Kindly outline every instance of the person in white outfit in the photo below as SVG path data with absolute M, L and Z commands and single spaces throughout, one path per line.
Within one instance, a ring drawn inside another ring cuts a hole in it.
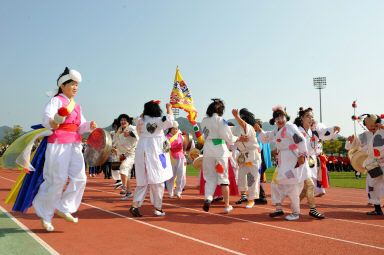
M 166 214 L 162 209 L 162 201 L 164 193 L 164 182 L 170 179 L 173 174 L 169 153 L 170 145 L 168 140 L 165 136 L 164 131 L 172 127 L 174 119 L 172 111 L 172 104 L 166 103 L 167 112 L 166 116 L 162 116 L 162 112 L 158 101 L 150 101 L 144 104 L 144 110 L 136 125 L 139 139 L 136 149 L 135 159 L 136 179 L 137 186 L 135 190 L 132 207 L 130 209 L 130 213 L 135 217 L 141 217 L 139 210 L 145 198 L 149 184 L 151 201 L 155 209 L 154 214 L 158 216 L 163 216 Z
M 300 200 L 299 196 L 302 189 L 304 180 L 308 179 L 309 175 L 308 168 L 308 163 L 306 159 L 307 153 L 306 143 L 302 134 L 294 124 L 288 123 L 289 117 L 280 105 L 272 109 L 273 117 L 270 121 L 271 126 L 276 123 L 277 127 L 273 130 L 268 132 L 264 131 L 256 124 L 255 127 L 256 131 L 259 132 L 259 140 L 263 143 L 268 143 L 275 142 L 278 153 L 277 159 L 278 163 L 273 176 L 271 187 L 272 204 L 276 206 L 276 211 L 270 214 L 270 217 L 274 217 L 284 215 L 281 205 L 287 195 L 291 201 L 291 205 L 292 213 L 284 218 L 288 220 L 298 220 L 300 213 Z
M 240 204 L 246 197 L 246 192 L 248 192 L 248 202 L 245 208 L 252 208 L 255 203 L 255 199 L 259 199 L 259 194 L 260 176 L 259 171 L 261 164 L 261 157 L 259 145 L 257 141 L 256 133 L 253 127 L 256 123 L 254 115 L 245 108 L 240 110 L 240 117 L 237 109 L 232 110 L 232 113 L 240 126 L 231 127 L 232 133 L 236 136 L 244 135 L 249 137 L 249 142 L 236 142 L 235 146 L 239 149 L 241 154 L 238 158 L 239 169 L 238 182 L 238 188 L 241 193 L 241 199 L 235 204 Z
M 368 170 L 367 178 L 368 186 L 368 190 L 370 197 L 370 202 L 372 202 L 375 210 L 367 213 L 367 215 L 383 215 L 383 212 L 381 208 L 381 198 L 382 185 L 384 185 L 384 177 L 383 173 L 384 165 L 384 137 L 383 124 L 380 116 L 373 114 L 363 114 L 359 118 L 365 117 L 363 121 L 364 125 L 368 130 L 355 137 L 355 135 L 349 136 L 346 143 L 345 148 L 349 150 L 357 148 L 364 152 L 368 155 L 367 159 L 363 163 L 363 167 Z
M 112 157 L 111 172 L 112 179 L 113 178 L 116 182 L 111 185 L 115 187 L 115 189 L 123 185 L 122 184 L 120 173 L 120 169 L 119 171 L 120 165 L 121 163 L 119 158 L 113 149 L 111 152 Z M 120 126 L 120 121 L 119 123 L 118 119 L 114 119 L 113 123 L 112 124 L 112 131 L 110 131 L 110 134 L 113 142 L 115 140 L 115 136 Z
M 33 201 L 34 209 L 37 215 L 41 218 L 43 226 L 47 231 L 53 231 L 52 219 L 57 208 L 57 214 L 70 222 L 75 222 L 79 221 L 70 214 L 76 212 L 81 202 L 86 183 L 86 177 L 84 160 L 82 152 L 82 144 L 81 133 L 93 131 L 97 126 L 94 121 L 87 122 L 82 114 L 80 105 L 74 102 L 73 97 L 77 94 L 78 84 L 81 80 L 81 75 L 75 70 L 69 70 L 67 67 L 57 80 L 58 93 L 46 104 L 43 115 L 43 126 L 53 130 L 53 134 L 48 137 L 48 142 L 45 155 L 45 162 L 43 170 L 44 181 L 39 188 L 38 192 Z M 69 177 L 70 181 L 65 191 L 63 191 Z
M 204 211 L 208 212 L 213 199 L 213 196 L 217 185 L 221 185 L 223 197 L 225 204 L 225 213 L 229 213 L 233 208 L 229 204 L 229 196 L 228 159 L 231 154 L 226 144 L 232 145 L 236 142 L 244 142 L 248 141 L 248 137 L 244 136 L 238 137 L 233 135 L 228 124 L 222 117 L 225 108 L 223 100 L 217 99 L 212 99 L 213 101 L 208 107 L 206 112 L 207 116 L 202 120 L 201 125 L 205 142 L 203 149 L 203 174 L 206 181 L 205 186 L 205 199 L 203 207 Z
M 300 201 L 305 197 L 307 197 L 308 202 L 310 209 L 309 215 L 315 218 L 319 219 L 323 219 L 324 215 L 318 212 L 316 208 L 315 200 L 314 196 L 315 184 L 317 181 L 318 176 L 317 157 L 321 152 L 317 151 L 318 147 L 319 140 L 331 140 L 339 133 L 340 129 L 338 126 L 326 128 L 322 125 L 317 125 L 313 128 L 314 117 L 313 116 L 312 108 L 303 109 L 301 106 L 298 113 L 298 117 L 295 119 L 294 124 L 298 127 L 300 132 L 303 134 L 305 142 L 307 147 L 308 153 L 308 163 L 309 168 L 306 170 L 309 172 L 310 178 L 304 181 L 304 186 L 302 191 L 300 195 Z
M 133 168 L 135 155 L 135 151 L 138 139 L 138 135 L 136 129 L 136 127 L 132 125 L 132 119 L 126 114 L 121 114 L 118 118 L 120 125 L 119 129 L 114 137 L 113 143 L 114 147 L 114 151 L 121 162 L 120 168 L 120 173 L 122 184 L 122 188 L 120 192 L 121 195 L 126 195 L 121 199 L 124 200 L 133 197 L 131 190 L 130 180 L 132 168 Z

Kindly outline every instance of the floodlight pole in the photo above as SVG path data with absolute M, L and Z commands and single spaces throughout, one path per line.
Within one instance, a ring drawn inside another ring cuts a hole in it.
M 320 106 L 320 123 L 322 123 L 322 104 L 321 93 L 321 89 L 317 89 L 319 90 L 319 94 Z
M 319 90 L 320 108 L 320 123 L 322 123 L 322 105 L 321 90 L 325 88 L 326 86 L 326 77 L 315 77 L 317 78 L 313 78 L 313 82 L 314 88 Z

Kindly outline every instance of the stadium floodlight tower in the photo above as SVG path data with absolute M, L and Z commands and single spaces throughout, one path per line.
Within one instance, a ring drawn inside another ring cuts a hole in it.
M 317 78 L 313 78 L 313 84 L 314 88 L 319 90 L 320 108 L 320 123 L 322 123 L 322 108 L 321 91 L 323 89 L 325 89 L 326 85 L 326 77 L 315 77 Z
M 179 116 L 180 112 L 179 114 L 179 108 L 172 108 L 172 111 L 175 119 Z

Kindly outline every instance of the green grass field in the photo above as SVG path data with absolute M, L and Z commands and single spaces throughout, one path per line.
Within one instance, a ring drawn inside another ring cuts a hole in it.
M 365 189 L 366 185 L 366 174 L 362 174 L 361 179 L 355 179 L 355 177 L 354 172 L 329 172 L 330 185 L 331 187 L 335 187 L 354 188 Z M 187 176 L 198 176 L 199 172 L 199 170 L 195 169 L 192 165 L 188 165 L 187 168 Z M 266 172 L 266 177 L 268 182 L 270 182 L 271 181 L 273 172 L 275 168 L 269 168 Z

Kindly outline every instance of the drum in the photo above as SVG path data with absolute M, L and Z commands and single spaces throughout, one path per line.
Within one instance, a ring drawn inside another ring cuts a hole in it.
M 246 154 L 242 153 L 237 157 L 237 161 L 238 165 L 243 165 L 241 164 L 245 163 L 246 159 L 245 155 Z
M 310 156 L 309 155 L 307 159 L 308 161 L 309 167 L 312 168 L 315 166 L 315 160 Z
M 348 157 L 350 160 L 352 167 L 357 171 L 362 172 L 360 173 L 365 173 L 366 171 L 365 167 L 363 167 L 363 164 L 366 159 L 367 159 L 368 155 L 360 150 L 362 148 L 355 148 L 348 151 Z
M 195 148 L 191 150 L 190 150 L 188 154 L 187 158 L 191 161 L 195 160 L 200 154 L 200 150 L 199 150 Z
M 183 135 L 184 139 L 183 146 L 183 150 L 185 151 L 189 151 L 191 149 L 193 138 L 191 134 L 190 133 L 186 133 L 184 134 Z
M 203 156 L 200 156 L 196 158 L 193 162 L 193 167 L 196 169 L 201 169 L 203 164 Z
M 101 128 L 97 128 L 89 135 L 84 153 L 84 158 L 86 163 L 91 167 L 95 166 L 99 166 L 103 164 L 107 161 L 112 149 L 112 139 L 109 133 Z
M 111 165 L 111 170 L 120 170 L 120 168 L 121 162 L 119 161 L 117 162 L 112 162 Z

